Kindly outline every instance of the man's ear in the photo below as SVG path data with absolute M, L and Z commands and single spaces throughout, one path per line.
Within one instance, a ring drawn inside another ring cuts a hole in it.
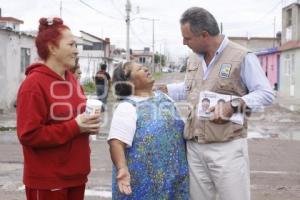
M 204 38 L 206 38 L 210 36 L 208 32 L 206 31 L 204 31 L 201 33 Z

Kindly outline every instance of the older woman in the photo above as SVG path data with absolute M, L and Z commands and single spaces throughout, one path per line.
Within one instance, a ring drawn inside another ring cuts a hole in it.
M 95 132 L 99 131 L 100 115 L 95 115 L 88 117 L 80 113 L 84 112 L 86 99 L 77 81 L 69 71 L 70 67 L 75 65 L 75 60 L 78 54 L 74 38 L 70 30 L 59 17 L 50 19 L 41 18 L 36 43 L 38 54 L 43 62 L 34 64 L 28 67 L 26 71 L 26 77 L 19 90 L 17 100 L 17 133 L 23 148 L 24 162 L 24 171 L 23 180 L 26 187 L 26 192 L 27 200 L 52 200 L 56 199 L 65 200 L 82 200 L 84 196 L 85 185 L 90 169 L 90 159 L 89 134 Z
M 111 157 L 114 164 L 112 189 L 113 193 L 113 199 L 135 199 L 139 200 L 166 199 L 188 199 L 188 169 L 185 151 L 185 142 L 183 139 L 183 131 L 184 123 L 180 118 L 172 101 L 163 93 L 152 91 L 154 80 L 148 69 L 139 64 L 130 62 L 115 69 L 113 76 L 113 81 L 116 95 L 123 99 L 115 110 L 108 139 L 110 147 Z

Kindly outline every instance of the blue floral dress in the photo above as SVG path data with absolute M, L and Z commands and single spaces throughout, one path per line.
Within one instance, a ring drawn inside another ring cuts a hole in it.
M 113 168 L 112 187 L 112 196 L 114 200 L 170 200 L 177 199 L 183 200 L 188 199 L 188 166 L 186 156 L 185 142 L 183 136 L 184 123 L 181 119 L 173 103 L 164 93 L 157 92 L 155 96 L 146 100 L 138 102 L 129 99 L 125 101 L 132 103 L 136 107 L 137 113 L 137 119 L 136 130 L 132 145 L 132 147 L 126 149 L 125 153 L 129 170 L 131 177 L 131 182 L 132 194 L 128 196 L 124 195 L 119 192 L 116 177 L 117 172 L 115 167 Z

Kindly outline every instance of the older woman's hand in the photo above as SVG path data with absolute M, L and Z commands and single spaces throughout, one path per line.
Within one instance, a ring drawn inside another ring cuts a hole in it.
M 130 184 L 130 174 L 127 167 L 123 167 L 118 170 L 117 180 L 119 189 L 119 191 L 122 193 L 128 195 L 130 195 L 132 192 Z
M 99 131 L 101 123 L 100 123 L 101 121 L 100 114 L 90 115 L 88 116 L 83 113 L 79 115 L 75 118 L 75 119 L 77 123 L 80 128 L 80 132 L 82 133 L 97 134 Z

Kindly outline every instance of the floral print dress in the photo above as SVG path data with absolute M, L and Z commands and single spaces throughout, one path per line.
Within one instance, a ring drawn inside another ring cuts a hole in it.
M 119 192 L 116 177 L 117 172 L 115 167 L 113 168 L 112 195 L 113 199 L 118 200 L 170 200 L 177 199 L 183 200 L 188 199 L 188 166 L 186 156 L 185 142 L 183 138 L 184 123 L 180 117 L 172 101 L 164 94 L 160 92 L 156 92 L 155 96 L 143 101 L 137 102 L 129 99 L 124 100 L 131 103 L 136 107 L 137 113 L 137 118 L 136 131 L 131 148 L 127 148 L 125 153 L 128 167 L 131 178 L 132 195 L 127 196 Z

